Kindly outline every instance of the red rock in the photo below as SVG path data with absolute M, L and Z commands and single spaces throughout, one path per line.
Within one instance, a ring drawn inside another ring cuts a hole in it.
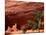
M 40 3 L 34 2 L 20 2 L 14 1 L 16 2 L 8 2 L 6 3 L 6 7 L 5 18 L 6 20 L 5 21 L 6 23 L 5 24 L 11 27 L 16 23 L 18 24 L 18 27 L 20 27 L 26 24 L 28 19 L 29 20 L 30 20 L 34 21 L 34 17 L 36 10 L 41 11 L 45 10 L 44 9 L 44 4 L 41 2 L 42 3 L 38 2 Z

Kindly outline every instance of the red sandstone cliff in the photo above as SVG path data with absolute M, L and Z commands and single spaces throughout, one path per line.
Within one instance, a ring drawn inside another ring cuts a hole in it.
M 6 2 L 6 6 L 5 17 L 5 21 L 6 23 L 5 24 L 9 26 L 13 26 L 16 22 L 18 24 L 18 28 L 19 27 L 27 23 L 27 20 L 31 20 L 34 21 L 34 18 L 36 10 L 41 12 L 42 11 L 44 10 L 44 4 L 39 2 L 40 3 L 36 2 L 18 2 L 16 1 L 12 2 L 8 1 L 10 2 Z M 43 19 L 44 19 L 44 18 L 43 17 Z

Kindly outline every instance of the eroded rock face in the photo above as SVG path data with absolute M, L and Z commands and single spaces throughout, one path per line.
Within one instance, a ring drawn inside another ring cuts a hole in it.
M 21 27 L 22 26 L 26 24 L 27 22 L 27 20 L 31 20 L 34 21 L 35 12 L 40 11 L 41 13 L 44 9 L 44 4 L 39 2 L 40 3 L 34 2 L 20 2 L 14 1 L 16 2 L 10 2 L 10 1 L 6 3 L 6 7 L 5 16 L 5 20 L 6 24 L 5 22 L 6 26 L 10 26 L 11 28 L 16 22 L 18 26 L 17 28 L 20 29 Z M 44 19 L 44 18 L 43 17 L 43 19 Z

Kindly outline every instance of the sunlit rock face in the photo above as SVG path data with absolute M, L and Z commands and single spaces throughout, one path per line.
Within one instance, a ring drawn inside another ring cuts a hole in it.
M 27 23 L 27 20 L 31 20 L 34 21 L 35 12 L 39 11 L 42 12 L 44 9 L 44 4 L 39 2 L 40 3 L 36 2 L 28 2 L 16 1 L 9 1 L 5 3 L 7 4 L 6 5 L 5 18 L 5 22 L 6 26 L 10 26 L 11 27 L 16 23 L 17 24 L 17 28 L 20 29 L 21 29 L 21 27 Z M 37 10 L 38 11 L 36 11 L 36 10 Z M 44 18 L 43 17 L 43 19 L 44 19 Z

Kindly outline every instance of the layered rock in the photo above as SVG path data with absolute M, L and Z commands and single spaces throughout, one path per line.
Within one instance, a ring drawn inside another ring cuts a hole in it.
M 34 18 L 35 14 L 37 11 L 42 12 L 44 9 L 44 4 L 41 2 L 42 3 L 38 2 L 23 2 L 19 1 L 21 2 L 16 1 L 12 2 L 12 0 L 10 3 L 10 1 L 6 3 L 6 8 L 5 15 L 5 19 L 6 25 L 11 27 L 16 23 L 17 24 L 19 29 L 21 28 L 21 26 L 25 25 L 27 22 L 27 20 L 31 20 L 34 21 Z M 44 19 L 44 18 L 43 17 L 43 19 Z

